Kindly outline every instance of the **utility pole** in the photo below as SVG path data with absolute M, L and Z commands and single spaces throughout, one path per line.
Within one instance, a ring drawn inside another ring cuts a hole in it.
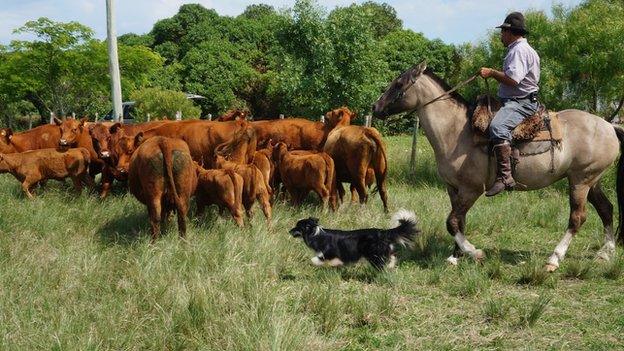
M 115 25 L 114 10 L 114 0 L 106 0 L 107 18 L 107 35 L 109 59 L 109 68 L 111 80 L 111 87 L 112 95 L 111 93 L 113 107 L 114 121 L 117 122 L 121 119 L 123 121 L 122 113 L 123 113 L 122 109 L 120 75 L 117 48 L 117 41 Z

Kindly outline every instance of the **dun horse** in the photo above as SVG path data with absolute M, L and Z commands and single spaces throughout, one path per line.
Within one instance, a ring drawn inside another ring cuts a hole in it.
M 447 229 L 455 241 L 455 251 L 447 260 L 454 265 L 461 254 L 466 253 L 478 260 L 484 259 L 484 253 L 467 240 L 465 234 L 465 220 L 467 212 L 481 195 L 493 184 L 495 176 L 494 164 L 482 148 L 474 144 L 473 133 L 468 116 L 469 106 L 459 94 L 453 92 L 442 98 L 450 87 L 427 68 L 424 62 L 397 77 L 373 106 L 373 116 L 383 119 L 394 114 L 416 110 L 427 138 L 433 147 L 439 174 L 446 184 L 452 208 L 447 220 Z M 578 110 L 565 110 L 558 113 L 564 140 L 552 155 L 548 153 L 522 157 L 515 171 L 515 179 L 525 186 L 523 190 L 533 190 L 546 187 L 563 178 L 568 178 L 570 211 L 568 227 L 563 237 L 548 260 L 546 270 L 555 271 L 563 259 L 572 239 L 586 220 L 587 212 L 585 207 L 587 200 L 596 208 L 604 226 L 605 242 L 598 254 L 599 258 L 609 260 L 615 252 L 615 241 L 613 225 L 613 207 L 601 188 L 600 179 L 611 164 L 615 161 L 624 142 L 624 130 L 613 126 L 600 117 Z M 620 206 L 619 216 L 621 224 L 624 198 L 621 187 L 624 176 L 624 164 L 621 155 L 617 173 L 617 195 Z M 623 239 L 619 229 L 618 238 Z

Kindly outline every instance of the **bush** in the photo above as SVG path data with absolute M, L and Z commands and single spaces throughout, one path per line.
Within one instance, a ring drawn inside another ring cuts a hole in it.
M 135 91 L 131 95 L 131 99 L 135 101 L 135 106 L 137 114 L 136 121 L 146 121 L 148 112 L 154 118 L 159 119 L 163 117 L 167 117 L 172 120 L 175 117 L 176 111 L 182 111 L 182 119 L 196 119 L 200 117 L 201 109 L 193 104 L 184 93 L 180 92 L 155 88 L 146 88 Z

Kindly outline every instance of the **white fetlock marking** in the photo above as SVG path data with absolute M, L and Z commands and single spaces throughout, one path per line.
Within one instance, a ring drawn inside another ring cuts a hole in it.
M 454 237 L 455 241 L 458 245 L 462 251 L 462 252 L 467 253 L 471 256 L 474 257 L 477 251 L 474 245 L 471 244 L 462 233 L 456 233 Z
M 605 235 L 605 239 L 604 244 L 597 254 L 597 258 L 603 259 L 607 261 L 615 254 L 615 249 L 616 245 L 615 243 L 615 239 L 612 226 L 607 226 L 604 231 Z
M 458 258 L 452 255 L 446 259 L 448 263 L 454 266 L 457 266 L 458 264 Z
M 325 263 L 317 256 L 315 256 L 311 258 L 312 263 L 316 266 L 321 266 Z
M 344 262 L 337 258 L 335 258 L 328 261 L 328 265 L 334 267 L 343 266 L 344 264 Z
M 395 255 L 391 255 L 389 261 L 388 265 L 386 266 L 390 269 L 392 269 L 396 267 L 397 259 Z
M 569 246 L 574 235 L 570 231 L 566 231 L 565 235 L 556 247 L 553 254 L 550 257 L 548 263 L 558 267 L 561 260 L 563 260 L 567 252 Z

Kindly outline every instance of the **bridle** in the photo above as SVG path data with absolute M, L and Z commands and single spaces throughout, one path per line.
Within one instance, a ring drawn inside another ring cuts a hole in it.
M 443 98 L 448 96 L 462 87 L 468 84 L 481 75 L 476 74 L 461 82 L 451 89 L 446 91 L 440 95 L 424 104 L 420 107 L 424 107 L 442 99 Z M 398 100 L 402 99 L 405 94 L 416 82 L 418 78 L 414 79 L 411 79 L 408 85 L 400 90 L 392 100 L 389 104 L 395 104 Z M 408 115 L 413 112 L 418 108 L 415 108 L 407 112 Z M 487 78 L 486 81 L 487 84 Z

